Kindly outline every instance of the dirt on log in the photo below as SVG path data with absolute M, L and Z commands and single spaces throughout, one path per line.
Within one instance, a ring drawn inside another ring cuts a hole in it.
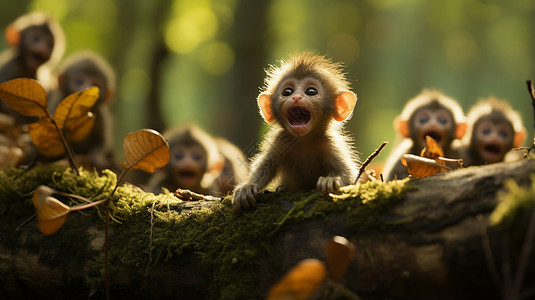
M 528 159 L 522 161 L 469 168 L 408 181 L 411 187 L 402 200 L 395 203 L 380 215 L 380 223 L 387 226 L 367 226 L 361 229 L 349 228 L 347 215 L 339 212 L 327 213 L 322 216 L 282 225 L 272 237 L 262 237 L 270 243 L 270 250 L 255 258 L 257 268 L 247 271 L 258 299 L 265 298 L 270 287 L 290 269 L 300 261 L 307 258 L 316 258 L 325 261 L 325 246 L 334 235 L 344 236 L 355 245 L 355 256 L 342 283 L 349 290 L 363 299 L 506 299 L 513 283 L 527 225 L 507 232 L 488 225 L 488 218 L 499 202 L 507 180 L 512 179 L 521 187 L 531 186 L 531 175 L 535 170 L 535 160 Z M 71 236 L 60 231 L 55 235 L 44 237 L 37 231 L 36 224 L 30 224 L 19 231 L 3 232 L 0 241 L 0 299 L 46 299 L 101 298 L 103 293 L 98 287 L 101 282 L 91 284 L 87 278 L 100 278 L 92 265 L 102 263 L 103 223 L 96 215 L 86 214 L 77 216 L 75 225 L 71 217 L 67 223 L 84 228 L 85 236 Z M 153 262 L 123 265 L 116 263 L 110 270 L 112 297 L 134 299 L 201 299 L 215 297 L 209 291 L 213 277 L 194 257 L 194 250 L 171 254 L 165 259 L 151 258 Z M 535 257 L 532 252 L 517 298 L 533 296 L 535 285 Z M 21 218 L 12 218 L 6 213 L 0 216 L 0 223 L 14 227 L 20 226 Z M 184 204 L 190 209 L 203 205 L 208 211 L 215 203 L 195 202 Z M 113 224 L 110 239 L 112 243 L 122 224 Z M 218 294 L 216 298 L 231 298 L 226 294 Z M 116 253 L 112 256 L 117 261 L 122 254 Z M 83 251 L 77 250 L 78 244 L 85 245 Z M 42 250 L 38 251 L 28 249 L 30 245 Z M 232 269 L 234 265 L 224 266 Z M 122 250 L 128 252 L 128 246 Z

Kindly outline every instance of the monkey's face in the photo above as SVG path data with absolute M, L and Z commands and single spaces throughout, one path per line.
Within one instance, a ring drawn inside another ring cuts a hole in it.
M 46 26 L 31 26 L 22 31 L 21 48 L 27 67 L 33 70 L 37 70 L 40 66 L 50 59 L 54 45 L 54 39 L 51 33 Z
M 513 146 L 513 140 L 514 134 L 512 126 L 509 122 L 506 121 L 497 123 L 490 120 L 485 120 L 483 119 L 476 125 L 473 131 L 472 142 L 472 147 L 484 162 L 489 163 L 494 163 L 502 161 L 505 155 Z
M 278 94 L 277 108 L 280 113 L 279 120 L 284 127 L 293 135 L 298 137 L 303 136 L 310 132 L 316 125 L 321 118 L 323 113 L 321 109 L 321 101 L 325 96 L 324 90 L 320 82 L 316 79 L 308 76 L 307 78 L 298 80 L 298 79 L 291 78 L 281 83 L 281 89 L 278 90 Z
M 68 76 L 67 89 L 66 88 L 67 94 L 74 93 L 83 90 L 92 86 L 95 86 L 99 88 L 99 95 L 106 95 L 106 88 L 104 84 L 103 85 L 103 80 L 96 75 L 89 74 L 89 73 L 82 70 L 72 70 Z
M 198 187 L 206 170 L 207 162 L 206 153 L 201 145 L 175 145 L 171 147 L 171 158 L 170 167 L 171 175 L 179 188 L 188 189 L 193 189 Z
M 415 144 L 422 148 L 426 146 L 426 136 L 430 136 L 443 148 L 448 148 L 454 135 L 454 122 L 451 113 L 447 110 L 442 108 L 440 109 L 432 109 L 424 107 L 416 111 L 413 116 L 410 129 L 412 138 Z

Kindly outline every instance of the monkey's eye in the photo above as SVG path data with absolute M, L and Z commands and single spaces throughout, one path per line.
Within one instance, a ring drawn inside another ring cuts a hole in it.
M 180 160 L 184 159 L 185 155 L 184 152 L 180 151 L 181 152 L 176 152 L 174 155 L 174 156 L 176 160 Z
M 448 123 L 448 122 L 447 118 L 443 117 L 439 117 L 438 120 L 440 124 L 444 125 Z
M 317 89 L 310 87 L 311 88 L 307 88 L 305 92 L 306 95 L 313 96 L 318 94 L 318 93 Z
M 508 138 L 509 134 L 507 131 L 506 131 L 501 130 L 500 132 L 499 130 L 499 135 L 500 137 L 506 139 L 504 138 Z
M 200 161 L 202 157 L 201 154 L 197 153 L 193 153 L 192 156 L 192 158 L 196 161 Z
M 429 121 L 429 117 L 427 116 L 422 116 L 419 118 L 419 122 L 422 124 L 424 124 L 428 122 Z
M 285 88 L 282 92 L 282 96 L 289 96 L 294 93 L 293 89 L 289 88 Z
M 487 135 L 489 135 L 491 133 L 491 129 L 489 128 L 485 128 L 481 130 L 482 134 Z

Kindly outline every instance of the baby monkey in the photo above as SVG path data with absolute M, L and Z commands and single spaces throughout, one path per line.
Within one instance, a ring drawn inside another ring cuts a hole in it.
M 270 129 L 260 146 L 260 153 L 253 158 L 248 179 L 235 188 L 233 202 L 235 209 L 239 211 L 255 207 L 258 192 L 276 179 L 275 183 L 289 190 L 306 190 L 316 188 L 324 193 L 338 190 L 341 186 L 352 184 L 356 177 L 358 170 L 357 156 L 352 147 L 352 140 L 342 133 L 343 122 L 350 118 L 357 100 L 356 95 L 352 92 L 340 65 L 322 56 L 315 55 L 309 52 L 292 55 L 287 61 L 282 61 L 280 66 L 272 66 L 267 71 L 264 90 L 257 99 L 261 114 L 270 125 Z
M 462 152 L 462 156 L 464 160 L 464 166 L 475 166 L 499 162 L 503 161 L 507 153 L 513 148 L 520 147 L 526 136 L 526 131 L 523 125 L 521 117 L 519 113 L 513 110 L 509 103 L 492 97 L 482 100 L 472 107 L 467 116 L 469 129 L 467 135 L 463 141 Z
M 394 121 L 394 127 L 403 140 L 399 144 L 387 160 L 383 172 L 385 180 L 401 179 L 409 176 L 407 168 L 401 163 L 401 159 L 404 154 L 420 155 L 421 151 L 426 145 L 426 136 L 431 136 L 442 148 L 446 157 L 451 158 L 458 158 L 459 154 L 453 145 L 454 139 L 461 139 L 464 135 L 466 131 L 466 125 L 463 111 L 459 104 L 439 91 L 424 89 L 419 95 L 408 101 L 401 113 Z
M 164 133 L 170 148 L 170 161 L 166 166 L 153 175 L 148 184 L 149 191 L 156 193 L 160 193 L 163 186 L 172 192 L 179 188 L 190 190 L 197 193 L 218 195 L 219 190 L 215 183 L 215 179 L 219 174 L 223 166 L 223 161 L 220 155 L 216 144 L 211 136 L 195 125 L 187 125 L 182 127 L 170 129 Z

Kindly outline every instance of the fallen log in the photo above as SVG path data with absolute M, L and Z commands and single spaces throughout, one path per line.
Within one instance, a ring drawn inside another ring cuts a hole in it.
M 506 181 L 512 180 L 521 188 L 531 187 L 535 161 L 530 159 L 518 162 L 468 168 L 425 178 L 348 187 L 341 193 L 325 197 L 313 191 L 302 193 L 268 192 L 260 195 L 257 210 L 243 214 L 235 213 L 228 202 L 209 201 L 183 202 L 168 193 L 155 195 L 124 187 L 118 190 L 113 209 L 116 222 L 111 222 L 110 247 L 110 281 L 112 298 L 227 299 L 250 298 L 265 298 L 270 287 L 293 266 L 303 259 L 314 258 L 325 261 L 325 246 L 334 235 L 344 236 L 355 245 L 355 256 L 341 284 L 363 299 L 510 299 L 529 217 L 533 205 L 522 209 L 510 226 L 489 226 L 489 217 L 508 192 Z M 25 185 L 7 182 L 0 190 L 4 196 L 0 198 L 0 299 L 44 299 L 101 298 L 103 294 L 103 215 L 101 209 L 69 216 L 64 226 L 55 235 L 43 236 L 38 232 L 36 220 L 18 230 L 14 230 L 32 213 L 31 192 L 38 184 L 48 184 L 57 189 L 81 194 L 86 197 L 106 192 L 112 184 L 93 174 L 87 179 L 80 179 L 67 171 L 55 170 L 53 174 L 46 173 L 25 178 L 16 173 L 19 180 L 33 181 Z M 535 258 L 532 254 L 517 295 L 526 296 L 535 289 Z M 8 171 L 0 177 L 11 178 Z M 529 188 L 534 199 L 535 189 Z M 47 175 L 56 179 L 47 181 Z

